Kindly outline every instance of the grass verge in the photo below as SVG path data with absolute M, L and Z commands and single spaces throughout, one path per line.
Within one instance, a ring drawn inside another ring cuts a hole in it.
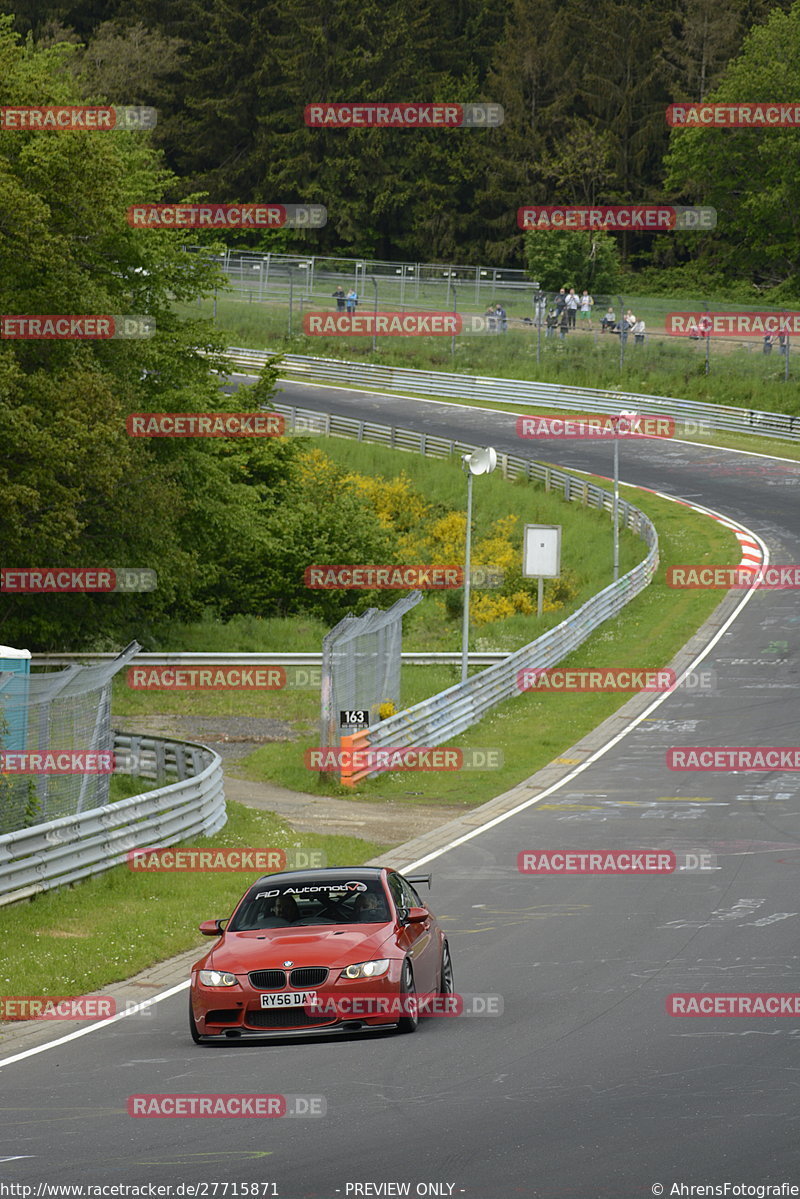
M 69 888 L 59 890 L 1 909 L 0 994 L 51 996 L 85 994 L 131 976 L 163 960 L 197 946 L 199 955 L 211 943 L 196 931 L 200 920 L 228 916 L 253 876 L 236 873 L 139 873 L 121 865 Z M 228 802 L 228 822 L 214 837 L 192 837 L 191 846 L 286 848 L 301 845 L 300 836 L 273 814 Z M 330 866 L 359 864 L 383 852 L 386 846 L 356 838 L 302 833 L 302 848 L 323 850 Z
M 389 773 L 360 784 L 356 798 L 374 802 L 389 800 L 470 807 L 486 802 L 540 769 L 621 707 L 630 693 L 601 693 L 579 694 L 529 692 L 507 701 L 465 734 L 451 741 L 455 746 L 497 749 L 503 754 L 503 767 L 497 770 L 429 773 Z M 657 575 L 645 592 L 627 605 L 622 615 L 607 623 L 560 665 L 571 667 L 663 667 L 718 606 L 723 593 L 708 591 L 676 591 L 666 586 L 665 571 L 669 565 L 692 563 L 737 564 L 741 548 L 732 533 L 720 524 L 678 505 L 632 488 L 623 488 L 623 493 L 650 516 L 659 531 L 661 562 Z M 267 781 L 314 794 L 351 794 L 329 778 L 305 769 L 302 752 L 316 744 L 312 736 L 262 747 L 239 763 L 236 772 L 249 779 Z M 405 707 L 459 680 L 456 667 L 406 667 L 403 673 L 403 702 Z

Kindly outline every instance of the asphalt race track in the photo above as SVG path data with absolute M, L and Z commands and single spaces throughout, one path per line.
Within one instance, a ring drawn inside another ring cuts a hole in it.
M 148 1017 L 133 1017 L 0 1069 L 0 1181 L 7 1183 L 275 1183 L 259 1194 L 301 1199 L 408 1194 L 494 1199 L 622 1199 L 679 1193 L 673 1185 L 800 1184 L 800 1016 L 678 1018 L 667 1014 L 666 997 L 675 992 L 800 992 L 800 799 L 796 772 L 669 772 L 663 757 L 668 746 L 797 746 L 800 611 L 793 591 L 755 592 L 703 662 L 717 674 L 716 694 L 676 692 L 592 765 L 552 795 L 433 860 L 432 904 L 449 931 L 458 991 L 502 995 L 502 1017 L 424 1021 L 414 1036 L 385 1034 L 328 1040 L 195 1047 L 188 1036 L 186 991 L 160 1002 Z M 773 564 L 800 563 L 800 464 L 679 443 L 623 442 L 620 449 L 621 479 L 699 502 L 742 522 L 766 541 Z M 514 415 L 283 382 L 282 401 L 393 423 L 609 476 L 610 445 L 518 440 Z M 715 871 L 638 877 L 529 877 L 517 872 L 517 852 L 535 849 L 702 849 L 717 856 Z M 326 1116 L 273 1119 L 134 1119 L 125 1110 L 130 1094 L 175 1093 L 295 1093 L 325 1097 Z M 187 912 L 191 923 L 224 912 Z

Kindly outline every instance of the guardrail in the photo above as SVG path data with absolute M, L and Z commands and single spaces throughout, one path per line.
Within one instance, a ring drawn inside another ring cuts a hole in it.
M 794 442 L 800 441 L 800 416 L 627 392 L 618 389 L 604 390 L 535 382 L 430 371 L 285 354 L 280 367 L 281 371 L 304 379 L 349 385 L 354 387 L 465 399 L 481 403 L 489 402 L 522 407 L 534 406 L 584 412 L 618 414 L 621 408 L 634 409 L 641 414 L 673 417 L 686 435 L 717 430 L 767 436 Z M 278 352 L 231 347 L 226 354 L 234 364 L 258 370 Z
M 115 732 L 115 754 L 126 755 L 133 775 L 160 780 L 173 774 L 178 781 L 130 798 L 0 836 L 0 907 L 88 877 L 126 862 L 129 849 L 175 844 L 192 836 L 209 836 L 225 825 L 226 817 L 221 757 L 201 744 Z
M 642 511 L 620 497 L 618 507 L 620 523 L 644 539 L 649 549 L 646 558 L 621 578 L 591 598 L 560 625 L 471 678 L 342 741 L 352 748 L 412 745 L 435 746 L 466 730 L 498 703 L 519 693 L 516 683 L 518 670 L 551 666 L 580 645 L 598 626 L 616 614 L 648 585 L 659 564 L 657 529 Z M 426 434 L 332 414 L 325 414 L 276 403 L 273 407 L 287 418 L 288 429 L 315 427 L 328 435 L 353 438 L 438 458 L 474 452 L 475 446 Z M 509 454 L 498 454 L 498 467 L 506 478 L 525 477 L 542 481 L 546 490 L 561 490 L 566 500 L 613 512 L 613 494 L 607 490 L 551 466 Z M 354 783 L 378 771 L 349 772 L 345 782 Z
M 157 667 L 166 666 L 183 667 L 192 665 L 215 666 L 227 665 L 256 667 L 265 666 L 307 666 L 322 667 L 322 653 L 222 652 L 182 652 L 141 652 L 136 656 L 135 665 Z M 112 653 L 42 653 L 31 654 L 32 666 L 52 666 L 112 659 L 118 656 Z M 433 652 L 411 651 L 401 653 L 402 660 L 409 665 L 460 665 L 462 655 L 457 651 L 441 651 Z M 470 665 L 488 665 L 502 660 L 508 655 L 502 651 L 473 651 L 468 655 Z

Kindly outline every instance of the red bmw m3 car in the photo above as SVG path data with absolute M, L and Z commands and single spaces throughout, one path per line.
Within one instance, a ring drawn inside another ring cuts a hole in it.
M 414 885 L 430 884 L 430 875 L 405 877 L 391 868 L 354 867 L 277 873 L 264 876 L 248 888 L 229 920 L 210 920 L 199 926 L 202 933 L 219 939 L 192 968 L 190 994 L 190 1031 L 195 1042 L 246 1037 L 281 1037 L 397 1028 L 401 1032 L 415 1032 L 421 1012 L 453 995 L 453 970 L 446 936 L 429 907 L 421 899 Z

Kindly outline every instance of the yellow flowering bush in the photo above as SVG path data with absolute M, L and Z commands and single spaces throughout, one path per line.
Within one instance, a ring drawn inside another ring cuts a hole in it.
M 352 486 L 356 492 L 371 503 L 381 523 L 399 533 L 406 533 L 415 529 L 425 521 L 430 507 L 419 494 L 413 491 L 410 480 L 404 473 L 397 477 L 389 480 L 378 477 L 355 474 L 345 475 L 342 481 Z

